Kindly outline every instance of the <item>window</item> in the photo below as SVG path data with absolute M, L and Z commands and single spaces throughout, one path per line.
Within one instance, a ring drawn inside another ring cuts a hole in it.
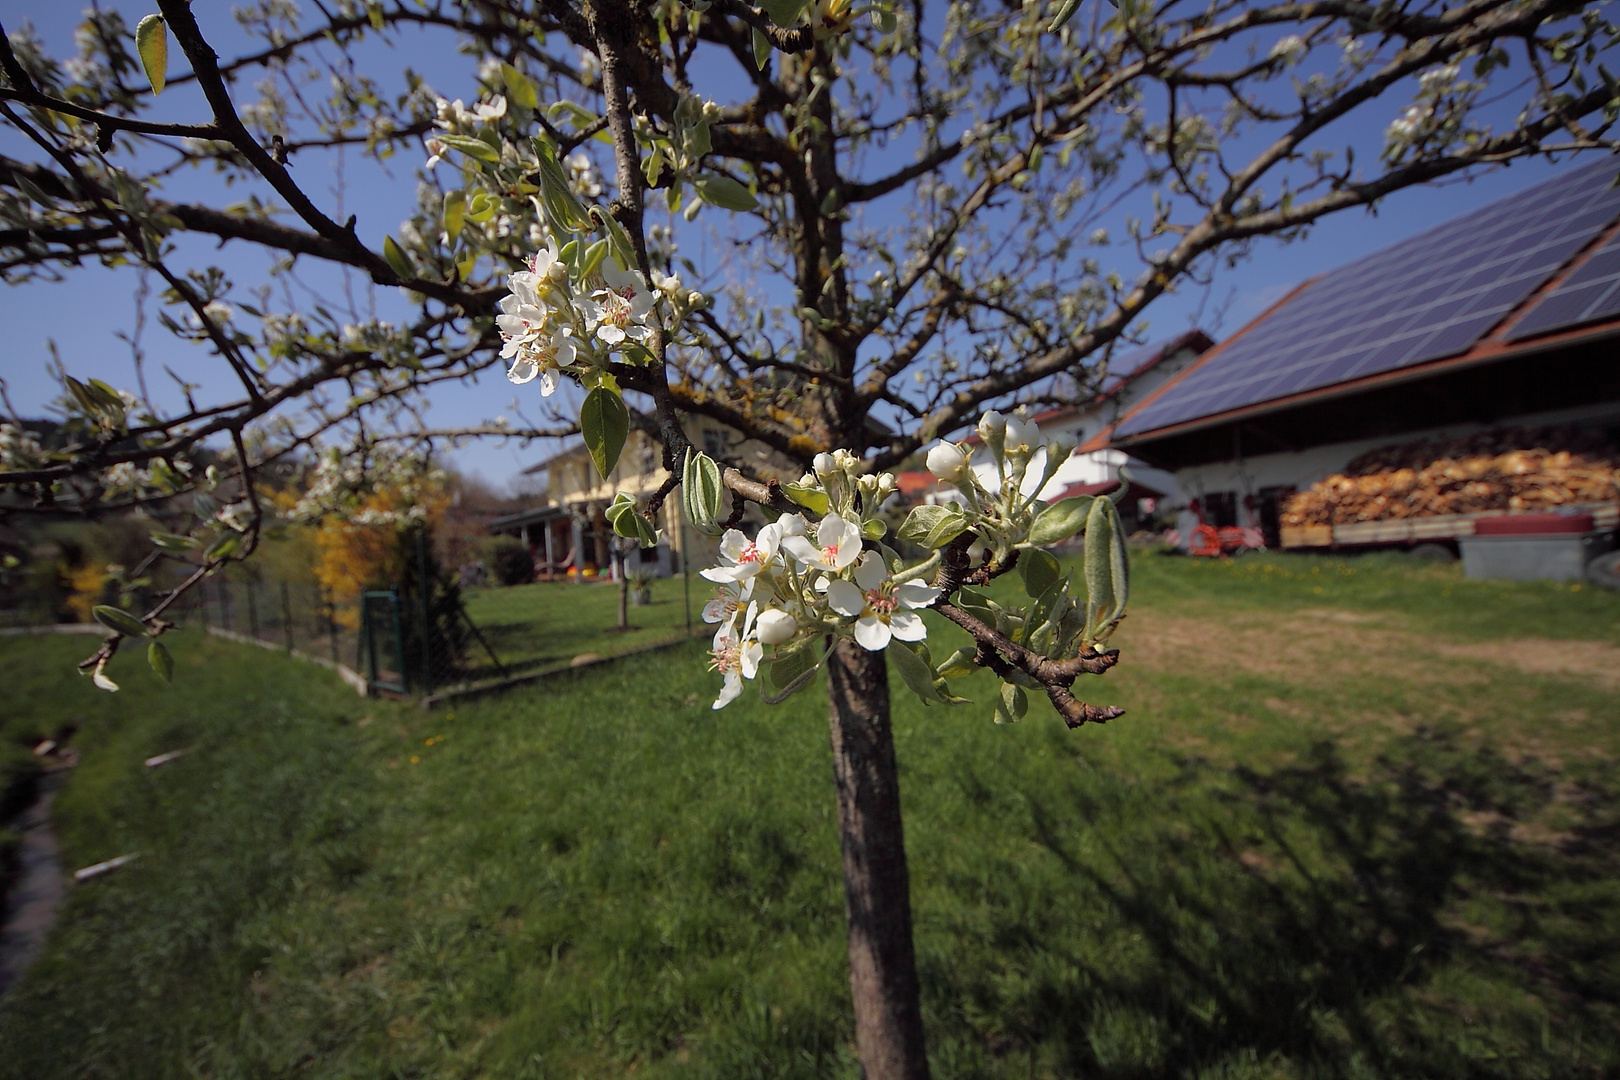
M 1202 504 L 1204 523 L 1217 528 L 1234 526 L 1238 525 L 1237 514 L 1237 497 L 1235 492 L 1210 492 L 1203 497 Z
M 719 459 L 725 455 L 727 449 L 725 432 L 715 429 L 705 429 L 702 433 L 703 449 L 705 454 L 712 458 Z

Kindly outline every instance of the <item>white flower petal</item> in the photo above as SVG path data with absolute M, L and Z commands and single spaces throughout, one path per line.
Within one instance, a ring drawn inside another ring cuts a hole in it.
M 828 606 L 841 615 L 850 616 L 859 616 L 866 609 L 865 596 L 855 584 L 841 579 L 829 580 L 826 591 Z
M 723 708 L 740 695 L 742 688 L 742 680 L 740 674 L 736 672 L 731 672 L 726 675 L 722 690 L 712 706 L 713 711 Z
M 919 609 L 928 607 L 935 602 L 941 593 L 940 589 L 924 585 L 918 582 L 905 582 L 896 588 L 896 600 L 905 607 Z
M 854 631 L 855 640 L 868 651 L 881 651 L 887 647 L 891 639 L 891 631 L 889 625 L 875 616 L 868 616 L 857 621 Z
M 869 591 L 880 588 L 889 577 L 880 557 L 875 553 L 868 552 L 862 557 L 855 568 L 854 577 L 862 590 Z
M 913 611 L 894 611 L 889 618 L 889 628 L 895 638 L 904 641 L 918 641 L 926 638 L 926 625 L 923 619 Z

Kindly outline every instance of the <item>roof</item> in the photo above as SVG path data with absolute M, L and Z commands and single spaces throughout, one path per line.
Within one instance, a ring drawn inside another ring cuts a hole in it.
M 1126 445 L 1364 388 L 1379 382 L 1423 376 L 1438 369 L 1490 361 L 1598 334 L 1620 334 L 1620 192 L 1612 185 L 1620 166 L 1607 159 L 1582 166 L 1304 283 L 1132 409 L 1094 444 Z
M 486 528 L 493 531 L 509 528 L 514 528 L 567 516 L 569 512 L 566 508 L 555 504 L 525 509 L 497 517 L 486 523 Z
M 1054 407 L 1032 415 L 1031 420 L 1038 425 L 1067 418 L 1087 408 L 1116 396 L 1133 381 L 1163 361 L 1187 349 L 1199 356 L 1214 346 L 1214 340 L 1196 327 L 1168 340 L 1137 346 L 1106 359 L 1106 372 L 1096 394 L 1085 402 Z M 972 431 L 962 442 L 977 444 L 980 437 Z

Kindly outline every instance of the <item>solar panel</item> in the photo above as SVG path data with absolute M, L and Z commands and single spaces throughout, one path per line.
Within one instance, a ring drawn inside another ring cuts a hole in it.
M 1592 321 L 1620 314 L 1620 233 L 1608 241 L 1564 281 L 1540 300 L 1514 325 L 1509 334 L 1510 340 L 1519 340 L 1555 330 L 1570 328 Z
M 1120 423 L 1116 436 L 1134 434 L 1456 354 L 1469 348 L 1620 214 L 1620 190 L 1611 189 L 1617 166 L 1604 160 L 1570 171 L 1325 274 L 1208 358 L 1152 402 Z M 1592 291 L 1583 293 L 1585 318 L 1611 313 L 1620 303 L 1620 255 L 1593 271 Z

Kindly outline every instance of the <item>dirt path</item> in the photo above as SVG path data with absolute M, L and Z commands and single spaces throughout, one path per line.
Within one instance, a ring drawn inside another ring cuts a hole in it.
M 1526 638 L 1478 643 L 1449 641 L 1415 633 L 1374 613 L 1306 609 L 1277 619 L 1247 618 L 1230 622 L 1176 615 L 1152 608 L 1132 611 L 1116 640 L 1134 662 L 1162 670 L 1193 671 L 1237 670 L 1295 681 L 1308 673 L 1331 678 L 1364 675 L 1372 657 L 1380 670 L 1422 681 L 1470 682 L 1477 674 L 1466 665 L 1446 664 L 1443 660 L 1464 660 L 1513 669 L 1526 674 L 1587 680 L 1606 690 L 1620 689 L 1620 647 L 1597 641 Z
M 63 778 L 56 774 L 42 777 L 38 798 L 16 820 L 16 826 L 23 834 L 16 877 L 6 895 L 3 926 L 0 930 L 0 995 L 4 994 L 38 957 L 65 892 L 65 882 L 58 848 L 49 821 L 50 806 Z

